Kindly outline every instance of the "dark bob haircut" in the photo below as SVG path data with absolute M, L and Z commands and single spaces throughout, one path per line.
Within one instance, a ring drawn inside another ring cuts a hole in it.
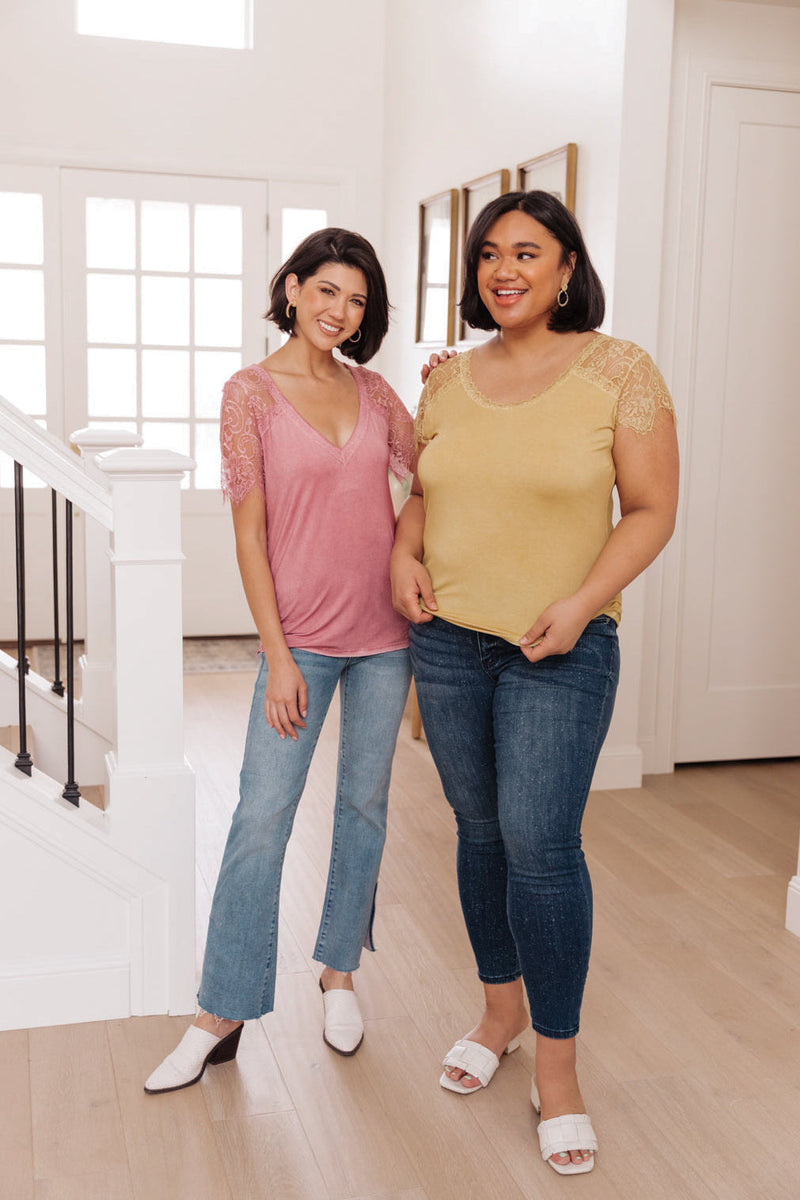
M 575 254 L 575 265 L 568 287 L 569 303 L 562 308 L 555 306 L 547 327 L 556 332 L 589 331 L 601 324 L 605 311 L 605 299 L 602 284 L 591 262 L 577 221 L 565 205 L 548 192 L 538 190 L 527 192 L 510 192 L 490 202 L 478 214 L 470 230 L 464 252 L 464 286 L 460 306 L 463 320 L 473 328 L 487 330 L 499 329 L 481 299 L 477 284 L 477 271 L 481 250 L 492 225 L 506 213 L 517 210 L 525 213 L 543 225 L 561 245 L 563 263 L 568 263 L 571 254 Z
M 283 332 L 293 335 L 295 313 L 287 317 L 287 297 L 285 283 L 288 274 L 296 275 L 301 285 L 328 263 L 340 264 L 361 270 L 367 282 L 367 300 L 360 328 L 361 336 L 355 343 L 348 339 L 337 348 L 341 353 L 361 364 L 372 358 L 378 350 L 388 330 L 389 306 L 384 274 L 373 248 L 367 240 L 358 234 L 340 228 L 332 227 L 311 234 L 302 241 L 273 277 L 270 286 L 270 304 L 266 317 Z

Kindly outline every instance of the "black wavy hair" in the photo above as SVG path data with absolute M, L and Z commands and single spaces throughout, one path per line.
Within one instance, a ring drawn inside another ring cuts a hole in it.
M 549 329 L 559 332 L 592 330 L 602 323 L 605 311 L 605 298 L 602 284 L 590 260 L 580 228 L 574 216 L 565 205 L 548 191 L 510 192 L 490 202 L 478 214 L 469 232 L 464 251 L 464 286 L 460 304 L 462 319 L 475 329 L 494 330 L 499 328 L 481 299 L 477 284 L 477 271 L 480 253 L 492 225 L 505 213 L 516 210 L 526 213 L 545 227 L 561 245 L 563 265 L 568 264 L 571 255 L 575 254 L 575 263 L 568 287 L 569 302 L 562 308 L 555 306 L 548 324 Z
M 372 358 L 378 350 L 388 330 L 389 318 L 389 304 L 384 274 L 372 245 L 359 234 L 336 227 L 330 227 L 311 234 L 303 240 L 276 273 L 270 284 L 270 302 L 266 317 L 282 331 L 293 335 L 295 315 L 287 316 L 287 298 L 285 282 L 288 275 L 295 274 L 301 284 L 327 263 L 341 264 L 362 270 L 367 283 L 367 300 L 360 328 L 361 336 L 355 343 L 348 339 L 338 347 L 339 352 L 361 364 Z

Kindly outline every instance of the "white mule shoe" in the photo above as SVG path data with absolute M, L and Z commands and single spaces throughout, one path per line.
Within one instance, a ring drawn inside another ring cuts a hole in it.
M 499 1058 L 488 1048 L 479 1043 L 464 1038 L 455 1043 L 443 1060 L 442 1067 L 462 1069 L 466 1075 L 479 1079 L 480 1087 L 466 1087 L 460 1079 L 456 1080 L 449 1077 L 444 1070 L 439 1081 L 443 1088 L 464 1095 L 479 1091 L 483 1087 L 487 1087 L 499 1065 Z M 509 1054 L 516 1050 L 521 1042 L 521 1035 L 510 1041 L 502 1053 Z
M 181 1041 L 172 1053 L 168 1055 L 149 1077 L 144 1086 L 146 1094 L 155 1094 L 177 1090 L 190 1086 L 201 1078 L 208 1064 L 218 1064 L 230 1061 L 236 1056 L 243 1026 L 241 1024 L 223 1039 L 192 1024 L 186 1031 Z
M 538 1134 L 542 1156 L 557 1173 L 564 1175 L 588 1173 L 593 1170 L 598 1143 L 588 1113 L 565 1115 L 538 1122 Z M 569 1151 L 593 1151 L 590 1158 L 580 1163 L 574 1163 L 569 1158 Z M 535 1080 L 531 1081 L 531 1101 L 537 1113 L 541 1114 L 541 1106 Z M 552 1154 L 564 1155 L 566 1160 L 563 1164 L 558 1164 L 551 1159 Z
M 320 979 L 319 985 L 323 995 L 324 1016 L 323 1039 L 332 1050 L 344 1056 L 352 1056 L 359 1048 L 364 1038 L 364 1027 L 359 1005 L 355 992 L 348 989 L 325 989 Z

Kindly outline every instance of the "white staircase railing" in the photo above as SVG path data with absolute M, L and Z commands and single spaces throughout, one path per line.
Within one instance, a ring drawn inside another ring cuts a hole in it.
M 86 514 L 86 651 L 81 660 L 82 697 L 75 705 L 76 723 L 84 738 L 105 751 L 101 758 L 107 804 L 102 812 L 82 800 L 77 809 L 60 801 L 61 784 L 36 767 L 51 760 L 52 719 L 37 725 L 37 705 L 54 718 L 66 702 L 38 688 L 34 677 L 27 686 L 36 751 L 31 779 L 15 770 L 13 756 L 0 748 L 0 822 L 10 836 L 0 839 L 0 904 L 13 901 L 14 935 L 0 935 L 0 1029 L 158 1012 L 190 1012 L 194 1006 L 194 773 L 185 761 L 183 747 L 180 484 L 195 462 L 172 451 L 119 445 L 138 438 L 87 429 L 74 435 L 83 460 L 0 397 L 0 448 Z M 10 671 L 8 656 L 0 656 L 0 724 L 7 723 L 16 671 Z M 13 550 L 8 549 L 1 569 L 13 571 Z M 66 934 L 59 915 L 65 909 L 72 913 Z M 53 920 L 61 933 L 53 942 Z

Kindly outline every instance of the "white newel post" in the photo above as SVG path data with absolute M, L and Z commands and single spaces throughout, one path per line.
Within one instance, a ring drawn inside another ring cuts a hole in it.
M 82 692 L 79 704 L 86 723 L 109 740 L 113 740 L 114 690 L 114 627 L 112 603 L 111 569 L 109 561 L 111 533 L 97 522 L 87 518 L 85 525 L 85 564 L 86 582 L 85 595 L 86 617 L 85 652 L 80 660 Z M 69 441 L 76 446 L 89 472 L 106 484 L 107 477 L 95 462 L 100 454 L 116 448 L 141 446 L 141 435 L 125 430 L 83 428 L 73 433 Z
M 168 898 L 166 923 L 153 919 L 145 927 L 141 952 L 132 954 L 131 1011 L 135 1013 L 189 1013 L 195 1008 L 195 786 L 194 773 L 184 759 L 183 724 L 181 570 L 181 479 L 196 466 L 192 459 L 172 451 L 135 448 L 113 450 L 97 456 L 97 465 L 111 484 L 114 527 L 111 551 L 116 679 L 116 711 L 115 750 L 107 756 L 110 832 L 116 845 L 165 881 Z

